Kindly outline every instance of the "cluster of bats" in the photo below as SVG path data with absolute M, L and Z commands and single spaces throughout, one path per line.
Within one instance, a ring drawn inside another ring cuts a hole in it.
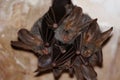
M 36 76 L 40 76 L 41 73 L 47 71 L 52 70 L 55 77 L 56 78 L 60 77 L 61 74 L 65 71 L 66 71 L 71 75 L 75 75 L 77 79 L 78 80 L 97 80 L 97 74 L 94 69 L 95 66 L 102 67 L 103 58 L 102 51 L 102 46 L 105 41 L 110 37 L 111 31 L 114 29 L 112 28 L 104 32 L 101 32 L 99 26 L 97 22 L 97 19 L 93 19 L 86 14 L 83 13 L 81 8 L 72 4 L 71 0 L 52 0 L 52 5 L 46 13 L 40 19 L 36 21 L 31 30 L 31 31 L 26 30 L 28 29 L 20 29 L 18 33 L 18 41 L 11 41 L 11 45 L 15 48 L 22 49 L 20 50 L 32 51 L 32 52 L 38 59 L 38 69 L 36 70 L 37 74 Z

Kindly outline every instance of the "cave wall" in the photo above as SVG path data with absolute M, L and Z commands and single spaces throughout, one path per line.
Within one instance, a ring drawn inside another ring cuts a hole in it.
M 39 77 L 37 78 L 33 76 L 35 75 L 34 71 L 37 67 L 37 60 L 35 56 L 27 52 L 22 51 L 18 51 L 11 48 L 10 43 L 11 40 L 16 40 L 17 38 L 17 33 L 20 28 L 23 28 L 30 29 L 36 20 L 42 16 L 48 9 L 51 4 L 51 0 L 0 0 L 0 80 L 53 80 L 53 74 L 51 73 L 46 74 Z M 119 55 L 120 49 L 120 37 L 119 39 L 120 26 L 119 28 L 120 22 L 119 24 L 120 18 L 119 19 L 120 13 L 120 8 L 119 10 L 120 5 L 120 1 L 118 0 L 105 0 L 107 1 L 101 0 L 72 0 L 75 5 L 78 5 L 82 7 L 84 12 L 85 13 L 89 14 L 92 18 L 98 18 L 98 22 L 100 25 L 102 31 L 104 31 L 111 27 L 112 25 L 114 28 L 114 29 L 112 33 L 113 35 L 112 37 L 106 46 L 104 46 L 103 51 L 104 60 L 104 64 L 103 68 L 96 68 L 96 70 L 98 74 L 98 80 L 119 80 L 120 78 L 120 66 L 119 61 L 120 53 Z M 60 79 L 61 80 L 77 80 L 74 78 L 69 78 L 69 75 L 65 73 L 64 73 Z

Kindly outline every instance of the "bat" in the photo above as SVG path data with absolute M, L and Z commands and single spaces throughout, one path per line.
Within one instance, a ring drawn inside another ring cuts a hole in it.
M 90 17 L 87 15 L 82 13 L 82 9 L 80 7 L 74 6 L 74 7 L 71 13 L 63 22 L 60 26 L 60 27 L 55 30 L 55 38 L 63 43 L 67 43 L 71 44 L 78 35 L 82 33 L 81 32 L 85 30 L 88 26 L 92 22 Z
M 102 53 L 102 44 L 103 44 L 105 40 L 109 38 L 112 30 L 113 30 L 113 27 L 112 27 L 108 30 L 104 32 L 101 32 L 99 28 L 99 25 L 97 23 L 97 19 L 95 19 L 88 29 L 88 31 L 87 29 L 85 33 L 84 34 L 83 43 L 81 51 L 81 55 L 87 58 L 91 59 L 92 58 L 88 58 L 92 55 L 93 55 L 97 57 L 97 61 L 96 65 L 97 63 L 99 67 L 102 67 L 102 60 L 103 62 Z
M 11 45 L 18 48 L 25 50 L 29 50 L 35 52 L 35 53 L 40 55 L 44 54 L 48 54 L 48 50 L 44 47 L 43 42 L 43 41 L 40 36 L 36 35 L 33 35 L 32 33 L 25 29 L 20 29 L 18 33 L 18 39 L 20 40 L 16 41 L 11 41 Z

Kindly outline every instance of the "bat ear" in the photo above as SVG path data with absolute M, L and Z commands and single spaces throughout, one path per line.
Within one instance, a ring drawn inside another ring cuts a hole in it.
M 110 29 L 102 33 L 101 34 L 99 38 L 98 36 L 98 39 L 96 41 L 97 46 L 101 46 L 104 42 L 106 40 L 109 38 L 111 33 L 113 29 L 113 27 L 110 28 Z
M 95 36 L 97 32 L 99 29 L 99 27 L 97 23 L 97 19 L 94 19 L 93 22 L 92 20 L 88 26 L 88 28 L 85 34 L 85 40 L 86 42 L 90 42 Z

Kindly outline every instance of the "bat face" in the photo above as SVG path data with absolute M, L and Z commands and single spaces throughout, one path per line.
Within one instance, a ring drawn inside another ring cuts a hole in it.
M 95 33 L 94 34 L 90 31 L 92 30 L 90 30 L 86 32 L 85 33 L 85 37 L 83 38 L 83 42 L 81 50 L 81 55 L 86 58 L 88 58 L 88 63 L 92 65 L 93 66 L 103 67 L 102 66 L 103 60 L 102 49 L 102 45 L 107 38 L 109 37 L 111 32 L 113 28 L 110 28 L 110 29 L 104 32 L 103 33 L 98 31 L 97 34 L 99 36 L 96 36 L 95 32 L 96 33 L 94 30 Z M 91 29 L 93 30 L 92 27 Z M 96 29 L 98 29 L 97 27 Z M 88 35 L 89 33 L 89 37 Z
M 81 55 L 85 57 L 89 57 L 93 54 L 97 52 L 97 49 L 95 45 L 91 44 L 85 44 L 87 45 L 83 45 L 81 51 Z

